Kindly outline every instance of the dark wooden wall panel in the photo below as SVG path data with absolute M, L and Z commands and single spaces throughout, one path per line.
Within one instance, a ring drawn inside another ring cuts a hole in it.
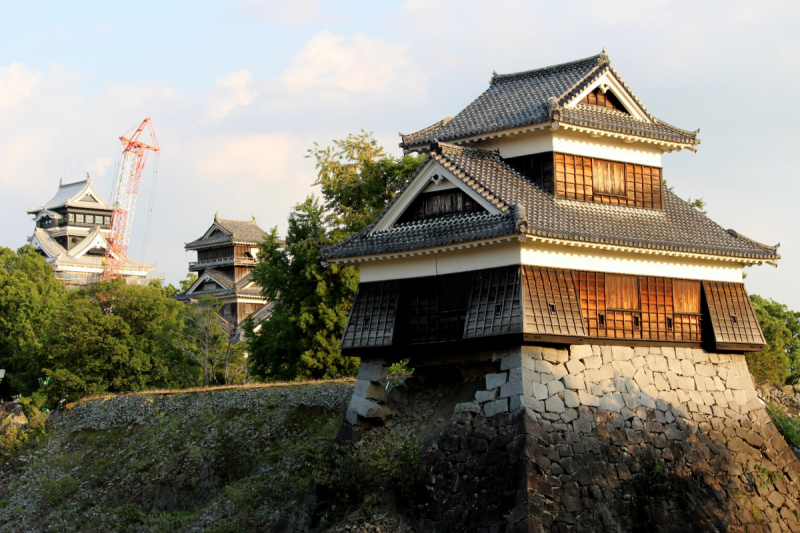
M 581 104 L 606 108 L 608 109 L 612 109 L 626 113 L 629 113 L 612 92 L 607 91 L 604 93 L 599 87 L 588 93 L 580 102 Z
M 347 348 L 392 345 L 398 301 L 400 290 L 400 280 L 361 283 L 352 307 L 341 343 L 341 348 Z
M 519 265 L 476 271 L 471 282 L 471 290 L 464 334 L 464 338 L 469 338 L 522 332 L 522 308 L 520 300 L 521 286 Z
M 431 343 L 458 340 L 463 337 L 473 273 L 472 272 L 401 280 L 401 293 L 398 329 L 399 343 Z
M 566 199 L 662 210 L 662 176 L 660 168 L 627 163 L 623 164 L 609 161 L 567 154 L 554 153 L 554 166 L 555 196 Z M 599 178 L 595 176 L 595 168 L 612 167 L 619 170 L 624 165 L 624 191 L 615 186 L 607 186 L 612 190 L 618 194 L 601 193 L 599 187 L 595 190 L 594 181 Z
M 579 300 L 572 275 L 569 270 L 523 265 L 522 270 L 523 281 L 524 319 L 524 332 L 530 334 L 583 336 L 587 334 Z
M 709 281 L 703 281 L 703 289 L 712 328 L 716 343 L 766 344 L 766 342 L 744 286 L 742 283 L 729 283 Z

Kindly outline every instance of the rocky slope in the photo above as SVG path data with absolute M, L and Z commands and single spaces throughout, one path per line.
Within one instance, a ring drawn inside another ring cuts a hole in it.
M 164 395 L 129 395 L 79 404 L 48 425 L 47 440 L 6 462 L 0 471 L 0 532 L 211 532 L 268 531 L 280 528 L 285 512 L 305 491 L 311 471 L 308 467 L 329 447 L 341 424 L 352 390 L 352 382 L 324 382 L 316 384 Z

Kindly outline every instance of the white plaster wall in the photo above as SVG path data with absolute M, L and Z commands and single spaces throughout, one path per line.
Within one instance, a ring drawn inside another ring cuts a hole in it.
M 607 137 L 592 138 L 588 134 L 561 129 L 554 131 L 549 128 L 540 130 L 484 140 L 469 144 L 469 146 L 488 150 L 499 149 L 501 156 L 505 158 L 537 153 L 552 151 L 618 161 L 661 167 L 662 163 L 662 151 L 653 145 L 642 143 L 625 143 L 621 140 Z
M 530 241 L 521 244 L 521 258 L 523 264 L 569 269 L 652 276 L 733 282 L 741 282 L 743 264 L 733 262 L 686 258 L 586 248 L 580 248 Z
M 484 269 L 515 264 L 520 264 L 520 251 L 519 242 L 515 240 L 466 249 L 432 253 L 420 256 L 407 257 L 384 260 L 363 262 L 359 264 L 361 282 L 365 282 L 392 279 L 401 279 L 446 274 Z
M 359 264 L 362 282 L 410 278 L 455 273 L 518 264 L 524 264 L 559 268 L 639 275 L 732 282 L 741 282 L 743 265 L 735 262 L 702 259 L 682 258 L 657 255 L 583 248 L 529 241 L 522 243 L 515 240 L 471 248 L 427 254 L 418 256 L 366 261 Z

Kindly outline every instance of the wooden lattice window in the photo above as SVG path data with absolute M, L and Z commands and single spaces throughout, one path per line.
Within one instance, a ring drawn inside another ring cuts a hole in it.
M 457 340 L 462 338 L 467 314 L 472 273 L 463 273 L 402 280 L 399 322 L 398 326 L 400 343 L 425 343 Z
M 593 159 L 593 179 L 592 186 L 594 194 L 598 195 L 617 196 L 621 197 L 626 196 L 626 184 L 625 167 L 622 163 Z
M 695 314 L 699 315 L 701 312 L 701 298 L 700 294 L 701 288 L 699 281 L 673 280 L 673 292 L 674 312 L 677 314 Z
M 520 287 L 520 266 L 514 265 L 475 272 L 472 277 L 469 310 L 465 327 L 464 337 L 468 338 L 504 334 L 522 331 L 521 318 Z
M 347 348 L 391 345 L 394 333 L 397 306 L 400 289 L 400 282 L 396 280 L 360 284 L 350 313 L 341 344 L 341 348 Z
M 638 279 L 634 276 L 614 275 L 608 274 L 606 277 L 605 289 L 606 293 L 606 305 L 608 309 L 627 310 L 640 310 L 639 300 Z

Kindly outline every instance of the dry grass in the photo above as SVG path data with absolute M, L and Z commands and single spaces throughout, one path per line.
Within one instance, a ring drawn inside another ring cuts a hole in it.
M 186 388 L 182 389 L 155 389 L 129 392 L 125 393 L 100 395 L 87 396 L 75 402 L 65 405 L 68 410 L 81 403 L 97 400 L 104 400 L 118 397 L 124 395 L 159 395 L 178 394 L 232 390 L 242 390 L 262 388 L 283 387 L 289 387 L 301 385 L 329 383 L 353 383 L 357 380 L 352 377 L 326 380 L 295 381 L 285 382 L 255 383 Z

